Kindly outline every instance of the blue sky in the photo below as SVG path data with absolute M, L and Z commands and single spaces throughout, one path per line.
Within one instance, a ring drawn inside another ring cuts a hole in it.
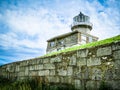
M 91 32 L 91 34 L 99 37 L 99 40 L 111 37 L 120 34 L 120 4 L 119 0 L 0 0 L 0 64 L 4 64 L 17 61 L 28 59 L 41 56 L 45 54 L 47 45 L 46 40 L 52 37 L 56 36 L 60 34 L 66 33 L 71 31 L 70 26 L 72 22 L 72 18 L 76 15 L 81 11 L 85 14 L 91 17 L 91 21 L 93 24 L 93 29 Z

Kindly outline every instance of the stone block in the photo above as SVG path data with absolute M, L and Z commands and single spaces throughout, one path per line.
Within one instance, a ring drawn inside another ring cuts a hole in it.
M 23 66 L 23 61 L 21 61 L 20 64 L 20 66 Z
M 112 45 L 112 50 L 119 50 L 120 48 L 120 43 L 119 43 Z
M 82 50 L 77 51 L 77 57 L 87 57 L 88 53 L 88 50 L 86 49 Z
M 49 70 L 40 70 L 39 72 L 38 70 L 38 75 L 41 76 L 48 76 L 49 74 Z
M 38 76 L 38 72 L 36 71 L 30 71 L 29 74 L 29 76 Z
M 50 59 L 50 63 L 54 63 L 57 62 L 57 63 L 62 61 L 62 56 L 57 56 L 55 57 L 54 57 Z
M 91 58 L 87 59 L 87 66 L 92 66 L 97 65 L 101 65 L 101 61 L 100 58 L 95 58 L 89 57 Z
M 22 61 L 21 64 L 21 66 L 27 66 L 29 63 L 29 61 Z
M 120 50 L 116 51 L 114 51 L 113 54 L 114 59 L 120 59 Z
M 32 63 L 33 65 L 37 64 L 36 59 L 32 59 Z
M 55 75 L 55 70 L 50 70 L 50 74 L 51 76 Z
M 82 77 L 82 73 L 80 72 L 74 72 L 74 77 L 77 78 L 81 79 Z
M 53 64 L 44 64 L 43 68 L 46 69 L 55 69 L 55 65 Z
M 43 59 L 37 58 L 36 63 L 39 64 L 43 64 Z
M 76 65 L 76 55 L 72 55 L 74 56 L 70 57 L 70 60 L 69 65 Z
M 70 84 L 74 81 L 72 81 L 73 79 L 72 80 L 71 76 L 62 76 L 64 77 L 60 77 L 60 83 L 65 83 Z
M 16 72 L 19 72 L 20 68 L 19 67 L 21 66 L 17 65 L 16 68 Z
M 49 58 L 45 58 L 44 60 L 43 58 L 43 63 L 49 63 L 50 59 L 49 61 Z
M 109 47 L 99 48 L 97 51 L 97 56 L 101 56 L 110 55 L 112 54 L 112 50 L 110 46 Z
M 59 83 L 60 81 L 59 77 L 57 76 L 49 76 L 51 77 L 47 77 L 48 81 L 51 83 Z
M 29 70 L 35 70 L 35 66 L 34 65 L 30 65 L 32 66 L 29 66 Z
M 77 61 L 77 66 L 80 66 L 88 64 L 87 63 L 87 62 L 86 58 L 78 58 Z
M 38 70 L 39 70 L 43 69 L 43 65 L 41 64 L 42 65 L 38 65 Z
M 56 65 L 56 69 L 59 69 L 64 68 L 62 69 L 67 70 L 68 63 L 67 62 L 63 62 L 61 63 L 57 63 Z
M 19 67 L 20 71 L 24 71 L 25 70 L 24 67 Z
M 28 76 L 29 72 L 29 68 L 27 67 L 25 67 L 25 76 Z
M 100 83 L 96 81 L 88 81 L 87 80 L 86 85 L 87 90 L 100 90 L 98 89 L 100 85 Z
M 85 80 L 89 79 L 88 72 L 83 72 L 85 73 L 80 73 L 80 77 L 79 75 L 80 79 L 84 79 Z
M 32 65 L 36 64 L 36 59 L 31 59 L 30 62 L 31 66 Z
M 44 70 L 44 74 L 45 76 L 49 75 L 49 70 Z
M 14 72 L 15 70 L 15 68 L 13 64 L 9 64 L 8 66 L 7 64 L 6 70 L 10 72 Z
M 104 76 L 106 77 L 103 77 L 107 80 L 112 80 L 114 75 L 114 73 L 112 69 L 108 69 L 108 71 L 107 69 Z
M 19 72 L 18 76 L 24 76 L 25 74 L 25 72 Z
M 114 79 L 120 79 L 120 60 L 115 60 L 114 67 L 114 71 L 115 69 L 114 74 Z
M 38 71 L 38 75 L 40 76 L 44 76 L 44 70 L 40 71 L 42 70 Z
M 69 76 L 73 75 L 73 68 L 69 66 L 67 69 L 67 75 Z
M 32 64 L 35 64 L 33 65 L 37 64 L 37 59 L 36 58 L 32 60 Z
M 80 72 L 81 78 L 81 79 L 85 79 L 83 80 L 89 79 L 89 68 L 86 66 L 82 66 L 81 69 L 81 74 Z
M 81 89 L 81 81 L 76 79 L 74 81 L 75 88 L 79 90 Z
M 59 69 L 57 70 L 58 74 L 58 75 L 62 76 L 66 76 L 67 74 L 67 70 Z
M 73 76 L 76 78 L 81 78 L 81 67 L 73 67 Z
M 101 69 L 95 68 L 96 67 L 92 68 L 92 72 L 91 79 L 94 80 L 102 80 L 102 73 Z
M 41 65 L 37 65 L 35 66 L 36 70 L 40 70 L 43 69 L 43 64 L 39 64 Z
M 120 69 L 120 60 L 115 60 L 114 65 L 115 69 Z

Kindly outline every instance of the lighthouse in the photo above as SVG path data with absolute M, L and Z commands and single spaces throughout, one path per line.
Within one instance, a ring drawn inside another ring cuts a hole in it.
M 71 32 L 56 36 L 48 40 L 47 41 L 47 46 L 46 53 L 56 52 L 57 51 L 67 48 L 78 45 L 86 44 L 92 42 L 94 42 L 98 40 L 98 37 L 91 35 L 90 33 L 92 29 L 92 25 L 93 26 L 91 22 L 90 21 L 90 17 L 86 15 L 84 15 L 81 11 L 77 16 L 73 17 L 73 21 L 71 25 L 71 30 L 72 30 Z

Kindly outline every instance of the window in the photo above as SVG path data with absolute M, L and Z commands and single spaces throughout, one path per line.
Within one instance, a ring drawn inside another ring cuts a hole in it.
M 63 40 L 59 40 L 61 41 L 58 41 L 59 45 L 63 45 L 64 41 Z
M 89 42 L 92 42 L 92 37 L 89 37 Z
M 81 39 L 86 41 L 86 35 L 82 34 L 81 35 Z
M 50 46 L 52 47 L 55 46 L 55 42 L 50 42 Z

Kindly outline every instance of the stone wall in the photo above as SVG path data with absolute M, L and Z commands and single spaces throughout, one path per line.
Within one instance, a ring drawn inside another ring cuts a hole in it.
M 37 77 L 43 78 L 40 80 L 42 80 L 46 83 L 67 84 L 65 83 L 74 85 L 77 89 L 84 89 L 91 90 L 95 90 L 99 88 L 102 81 L 106 82 L 108 86 L 115 89 L 119 89 L 120 85 L 120 42 L 115 42 L 117 43 L 113 43 L 105 45 L 95 47 L 73 51 L 56 55 L 51 56 L 47 57 L 43 57 L 17 62 L 12 63 L 4 65 L 0 67 L 0 76 L 2 76 L 13 79 L 23 79 Z

